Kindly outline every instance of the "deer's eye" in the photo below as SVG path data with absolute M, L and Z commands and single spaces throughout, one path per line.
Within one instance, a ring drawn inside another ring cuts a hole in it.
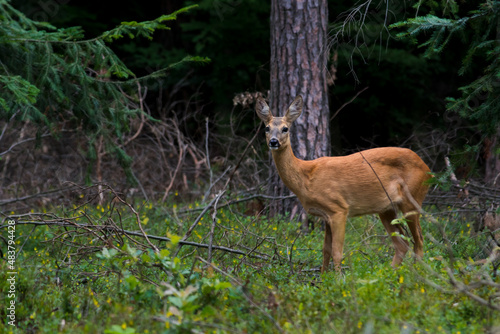
M 289 129 L 287 128 L 289 127 L 283 127 L 282 129 L 282 133 L 287 133 Z
M 270 132 L 270 127 L 268 126 L 265 127 L 265 131 L 266 133 Z

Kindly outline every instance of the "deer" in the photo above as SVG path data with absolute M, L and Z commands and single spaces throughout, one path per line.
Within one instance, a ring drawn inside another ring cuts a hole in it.
M 432 177 L 429 168 L 415 152 L 409 149 L 396 147 L 384 147 L 368 149 L 346 156 L 322 157 L 312 160 L 301 160 L 294 155 L 290 140 L 290 131 L 292 124 L 302 114 L 303 100 L 299 94 L 293 101 L 283 117 L 274 117 L 266 101 L 261 97 L 257 99 L 255 109 L 258 116 L 264 123 L 267 146 L 270 150 L 280 178 L 288 189 L 295 194 L 307 213 L 321 218 L 325 221 L 324 230 L 323 259 L 321 273 L 326 272 L 332 258 L 336 272 L 342 272 L 341 264 L 342 260 L 347 218 L 377 213 L 391 239 L 395 252 L 391 265 L 394 269 L 401 264 L 409 249 L 409 243 L 405 237 L 402 226 L 398 223 L 394 223 L 400 210 L 413 237 L 415 256 L 421 259 L 423 255 L 423 238 L 420 223 L 421 207 L 429 187 L 426 181 Z

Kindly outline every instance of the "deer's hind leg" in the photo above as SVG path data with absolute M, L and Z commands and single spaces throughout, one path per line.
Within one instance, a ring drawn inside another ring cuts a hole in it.
M 420 212 L 412 205 L 404 205 L 401 209 L 406 219 L 407 224 L 413 237 L 414 241 L 414 252 L 416 256 L 422 259 L 424 254 L 423 249 L 423 239 L 421 227 L 420 222 Z
M 321 273 L 327 272 L 330 261 L 330 258 L 332 258 L 333 249 L 332 248 L 333 243 L 332 242 L 332 236 L 331 227 L 328 221 L 325 221 L 325 231 L 323 249 L 323 262 L 321 270 Z
M 394 267 L 398 267 L 402 262 L 409 248 L 408 242 L 401 237 L 394 234 L 404 235 L 402 227 L 397 224 L 392 225 L 392 221 L 397 217 L 397 213 L 392 210 L 388 210 L 388 211 L 380 213 L 379 216 L 386 230 L 391 238 L 395 250 L 395 254 L 393 258 L 392 265 Z

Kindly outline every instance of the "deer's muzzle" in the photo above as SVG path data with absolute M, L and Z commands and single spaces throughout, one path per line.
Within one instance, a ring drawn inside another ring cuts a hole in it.
M 271 138 L 269 141 L 269 148 L 272 149 L 278 149 L 280 147 L 280 143 L 279 143 L 278 139 L 274 138 Z

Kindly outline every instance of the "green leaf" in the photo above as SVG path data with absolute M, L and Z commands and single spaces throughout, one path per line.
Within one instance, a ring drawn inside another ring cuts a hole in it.
M 219 282 L 214 286 L 216 290 L 220 290 L 225 289 L 232 287 L 232 284 L 229 282 Z
M 173 234 L 172 234 L 168 232 L 167 235 L 167 236 L 170 240 L 172 247 L 174 247 L 179 243 L 182 238 L 183 237 Z
M 109 249 L 105 247 L 104 247 L 100 254 L 97 255 L 101 258 L 108 259 L 114 258 L 113 257 L 119 252 L 115 249 Z
M 131 327 L 127 327 L 123 328 L 122 326 L 116 325 L 112 325 L 111 328 L 105 330 L 104 333 L 107 334 L 135 334 L 136 332 L 136 330 L 135 329 Z

